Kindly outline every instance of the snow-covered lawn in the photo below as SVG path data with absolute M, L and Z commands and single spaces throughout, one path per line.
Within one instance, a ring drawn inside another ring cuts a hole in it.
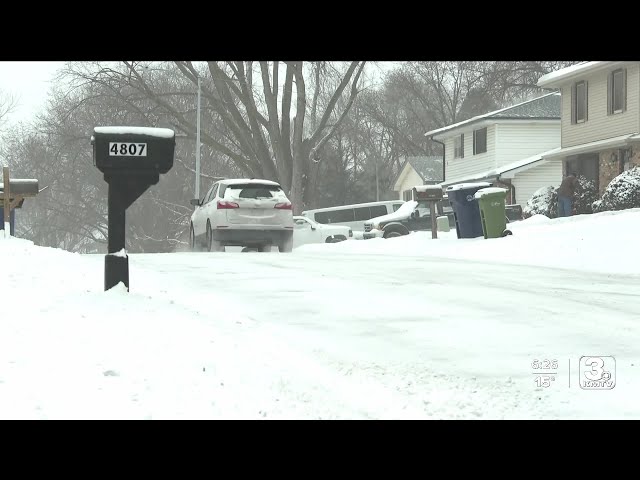
M 636 254 L 640 239 L 640 208 L 629 210 L 551 219 L 541 215 L 535 215 L 526 220 L 508 224 L 507 228 L 513 232 L 513 236 L 497 239 L 457 239 L 455 230 L 448 232 L 438 232 L 438 239 L 432 242 L 430 232 L 415 232 L 407 236 L 390 239 L 378 238 L 356 243 L 347 242 L 331 245 L 303 245 L 296 250 L 301 253 L 339 252 L 357 254 L 378 254 L 400 256 L 422 256 L 472 260 L 547 267 L 607 273 L 640 275 L 640 255 Z
M 291 254 L 226 252 L 130 255 L 131 292 L 118 288 L 103 293 L 104 255 L 81 255 L 35 246 L 25 240 L 0 238 L 0 291 L 4 302 L 0 310 L 0 418 L 310 418 L 640 418 L 640 257 L 636 251 L 640 235 L 640 209 L 553 220 L 537 217 L 509 225 L 515 235 L 499 239 L 458 240 L 452 231 L 433 241 L 428 231 L 388 240 L 378 239 L 301 246 Z M 612 390 L 592 391 L 579 388 L 579 358 L 588 354 L 616 357 L 616 385 Z M 559 361 L 550 387 L 537 387 L 531 363 L 534 359 Z

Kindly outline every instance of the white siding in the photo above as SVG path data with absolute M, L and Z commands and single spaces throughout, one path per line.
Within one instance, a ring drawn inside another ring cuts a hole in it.
M 561 138 L 561 126 L 559 121 L 551 121 L 535 123 L 518 120 L 507 123 L 503 123 L 496 125 L 498 130 L 498 140 L 496 148 L 497 166 L 501 166 L 524 159 L 543 152 L 559 147 Z
M 409 172 L 405 177 L 400 185 L 399 198 L 401 200 L 403 200 L 403 193 L 405 190 L 409 190 L 414 187 L 419 185 L 423 185 L 424 182 L 417 172 L 411 167 L 409 167 Z
M 515 188 L 515 203 L 519 204 L 524 206 L 528 200 L 532 197 L 533 193 L 541 187 L 550 186 L 558 187 L 562 180 L 562 162 L 558 160 L 547 162 L 515 175 L 512 183 Z
M 627 110 L 623 113 L 611 115 L 607 115 L 607 75 L 614 69 L 601 71 L 573 80 L 571 84 L 563 85 L 562 90 L 562 147 L 564 148 L 622 135 L 640 132 L 640 67 L 638 63 L 626 65 L 627 71 Z M 588 98 L 587 121 L 579 124 L 571 124 L 571 85 L 580 80 L 586 80 L 588 84 L 587 92 Z
M 473 155 L 473 130 L 464 131 L 464 158 L 454 159 L 454 137 L 447 138 L 445 141 L 445 159 L 446 163 L 445 170 L 445 181 L 466 176 L 485 171 L 495 168 L 495 136 L 496 132 L 495 125 L 491 125 L 487 127 L 487 152 L 479 155 Z

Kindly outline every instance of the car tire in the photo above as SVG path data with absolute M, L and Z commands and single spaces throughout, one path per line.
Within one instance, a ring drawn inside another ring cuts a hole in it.
M 258 249 L 259 252 L 271 252 L 272 248 L 272 245 L 270 244 L 264 244 L 266 245 L 261 245 Z
M 383 238 L 387 239 L 389 238 L 393 238 L 402 236 L 403 235 L 399 232 L 395 231 L 390 231 L 392 232 L 385 232 Z
M 279 244 L 278 246 L 279 252 L 285 253 L 289 253 L 292 252 L 293 246 L 293 232 L 290 232 Z
M 224 251 L 224 248 L 220 242 L 213 239 L 212 230 L 209 222 L 207 222 L 206 232 L 207 246 L 207 250 L 210 252 L 220 252 Z
M 190 226 L 189 245 L 190 251 L 194 252 L 199 250 L 199 246 L 197 240 L 196 241 L 193 225 L 192 223 Z

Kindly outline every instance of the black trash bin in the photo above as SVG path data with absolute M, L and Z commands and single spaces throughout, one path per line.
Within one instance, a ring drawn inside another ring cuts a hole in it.
M 11 209 L 10 220 L 10 234 L 11 236 L 15 236 L 15 209 Z M 4 230 L 4 209 L 1 205 L 0 208 L 0 230 Z M 4 231 L 3 234 L 4 236 Z
M 480 189 L 489 187 L 492 185 L 484 181 L 477 183 L 467 183 L 451 185 L 446 190 L 450 202 L 454 213 L 456 233 L 458 238 L 475 238 L 484 236 L 479 208 L 477 200 L 474 198 L 474 194 Z

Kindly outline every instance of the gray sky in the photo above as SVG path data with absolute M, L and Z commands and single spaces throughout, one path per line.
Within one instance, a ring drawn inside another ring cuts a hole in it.
M 0 91 L 12 94 L 18 98 L 18 105 L 14 112 L 7 119 L 8 123 L 12 124 L 22 121 L 30 121 L 45 105 L 48 92 L 51 86 L 51 81 L 57 69 L 63 66 L 65 62 L 14 62 L 0 61 Z

